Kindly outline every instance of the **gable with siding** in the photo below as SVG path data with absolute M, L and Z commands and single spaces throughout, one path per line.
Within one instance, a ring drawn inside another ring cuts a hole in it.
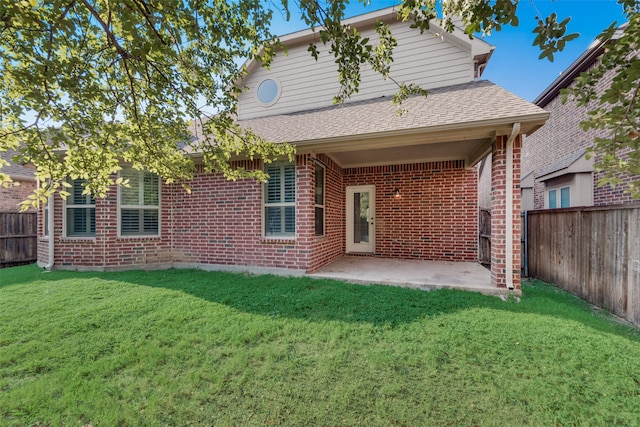
M 282 37 L 281 41 L 288 47 L 288 53 L 279 52 L 269 69 L 249 63 L 249 74 L 241 84 L 247 88 L 239 97 L 238 110 L 240 120 L 276 115 L 327 107 L 333 105 L 333 98 L 339 91 L 337 68 L 333 55 L 329 54 L 329 47 L 319 42 L 315 44 L 320 52 L 317 62 L 308 51 L 309 43 L 317 42 L 319 35 L 308 30 Z M 393 55 L 394 61 L 391 67 L 391 77 L 398 82 L 412 83 L 428 89 L 464 83 L 474 80 L 479 62 L 487 62 L 493 47 L 482 41 L 469 38 L 458 31 L 451 34 L 442 31 L 433 23 L 431 29 L 421 34 L 419 30 L 410 28 L 410 22 L 397 22 L 392 8 L 345 21 L 359 28 L 363 36 L 374 40 L 377 36 L 374 29 L 376 18 L 389 23 L 390 30 L 398 42 Z M 350 97 L 349 102 L 361 101 L 386 96 L 392 96 L 399 89 L 393 81 L 384 79 L 367 66 L 363 66 L 359 92 Z M 266 107 L 257 100 L 257 88 L 264 79 L 273 79 L 280 84 L 280 94 L 276 102 Z

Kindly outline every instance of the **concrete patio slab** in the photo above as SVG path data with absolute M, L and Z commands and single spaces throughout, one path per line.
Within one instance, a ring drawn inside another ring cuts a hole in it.
M 382 284 L 426 290 L 441 288 L 450 288 L 471 291 L 477 291 L 485 294 L 500 295 L 515 293 L 503 288 L 496 288 L 491 285 L 491 275 L 489 270 L 474 262 L 459 262 L 406 260 L 356 256 L 343 256 L 314 273 L 308 274 L 309 277 L 335 279 L 358 284 Z

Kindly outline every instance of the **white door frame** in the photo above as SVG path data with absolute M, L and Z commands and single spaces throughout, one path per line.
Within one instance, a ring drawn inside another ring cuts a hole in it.
M 346 251 L 348 253 L 375 253 L 375 185 L 360 185 L 358 186 L 347 186 L 346 189 Z M 355 193 L 360 193 L 362 192 L 369 192 L 369 210 L 367 215 L 368 229 L 368 242 L 353 242 L 354 230 L 354 205 L 353 200 Z

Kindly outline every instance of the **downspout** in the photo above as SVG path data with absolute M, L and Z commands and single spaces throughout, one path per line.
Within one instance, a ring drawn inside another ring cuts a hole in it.
M 51 271 L 54 264 L 54 196 L 52 192 L 48 199 L 48 216 L 47 218 L 49 235 L 48 244 L 48 263 L 44 267 L 45 270 Z
M 513 190 L 513 143 L 516 137 L 520 133 L 521 123 L 515 122 L 506 144 L 506 180 L 505 213 L 506 217 L 505 236 L 505 243 L 506 285 L 508 289 L 514 290 L 513 277 Z

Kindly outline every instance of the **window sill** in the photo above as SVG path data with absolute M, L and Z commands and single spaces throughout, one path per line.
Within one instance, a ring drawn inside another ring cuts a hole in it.
M 267 237 L 263 236 L 260 240 L 260 243 L 265 244 L 295 244 L 296 242 L 296 238 L 294 237 Z
M 127 241 L 134 240 L 160 240 L 162 236 L 158 235 L 119 235 L 116 240 L 129 240 Z
M 86 236 L 88 237 L 80 236 L 64 236 L 66 237 L 61 237 L 60 240 L 62 242 L 90 242 L 92 243 L 96 241 L 96 237 L 94 236 Z

